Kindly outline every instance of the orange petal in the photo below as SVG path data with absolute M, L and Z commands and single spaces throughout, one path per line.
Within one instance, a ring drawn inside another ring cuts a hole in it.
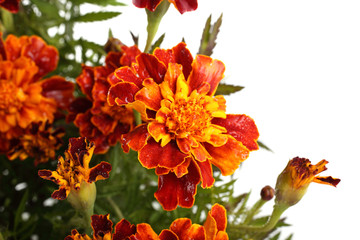
M 214 206 L 213 204 L 211 211 L 208 213 L 215 219 L 217 226 L 217 230 L 220 231 L 225 231 L 227 226 L 227 221 L 226 210 L 223 206 L 219 204 L 215 204 Z
M 216 236 L 215 239 L 216 240 L 229 240 L 228 234 L 227 233 L 223 231 L 219 231 Z
M 193 63 L 192 67 L 192 71 L 188 79 L 188 81 L 190 88 L 190 92 L 199 88 L 205 82 L 210 84 L 210 90 L 208 95 L 212 96 L 215 92 L 220 81 L 224 77 L 225 66 L 221 61 L 215 60 L 207 56 L 201 55 L 197 55 Z
M 200 144 L 196 147 L 192 147 L 191 150 L 192 155 L 196 158 L 195 159 L 201 162 L 206 161 L 206 160 L 211 158 L 212 157 L 206 149 L 202 144 Z
M 129 147 L 134 150 L 138 151 L 145 145 L 147 140 L 150 136 L 147 129 L 147 124 L 143 124 L 139 125 L 129 133 L 127 134 L 122 135 L 122 141 L 121 139 L 122 146 L 125 152 L 129 152 Z
M 193 206 L 195 199 L 194 197 L 196 193 L 197 189 L 197 185 L 200 181 L 200 176 L 197 169 L 194 165 L 194 163 L 190 163 L 188 169 L 189 173 L 178 179 L 175 174 L 170 172 L 169 174 L 158 176 L 158 189 L 154 195 L 159 202 L 165 210 L 170 211 L 176 209 L 177 205 L 182 207 L 189 208 Z
M 178 64 L 172 63 L 171 62 L 168 66 L 168 69 L 165 76 L 164 80 L 165 81 L 160 84 L 161 91 L 163 98 L 168 98 L 169 96 L 173 97 L 176 90 L 176 83 L 178 78 L 182 73 L 182 66 Z
M 203 162 L 196 162 L 197 166 L 198 165 L 202 183 L 201 186 L 203 188 L 208 188 L 212 187 L 215 181 L 215 180 L 213 177 L 213 173 L 212 166 L 209 160 L 207 160 Z
M 235 138 L 235 139 L 239 141 L 250 150 L 257 150 L 258 148 L 257 140 L 259 136 L 258 130 L 253 119 L 245 115 L 239 115 L 227 114 L 226 119 L 218 118 L 214 118 L 212 121 L 213 124 L 219 125 L 225 127 L 228 132 L 226 132 Z
M 143 223 L 139 224 L 137 224 L 136 229 L 136 233 L 134 239 L 139 240 L 158 240 L 159 238 L 157 234 L 154 231 L 149 224 Z
M 155 111 L 159 110 L 161 106 L 160 103 L 162 99 L 161 93 L 159 85 L 150 78 L 146 79 L 145 79 L 143 83 L 144 87 L 140 90 L 138 92 L 135 97 L 135 99 L 140 101 L 144 103 L 147 107 L 148 108 Z
M 170 229 L 172 231 L 182 240 L 184 239 L 201 240 L 205 240 L 205 236 L 206 236 L 204 227 L 197 224 L 192 224 L 190 219 L 186 218 L 181 218 L 177 219 L 171 224 Z
M 239 167 L 239 164 L 247 158 L 249 154 L 249 150 L 239 142 L 235 139 L 233 137 L 229 136 L 226 144 L 219 147 L 215 147 L 209 144 L 205 143 L 205 147 L 208 152 L 212 157 L 210 160 L 212 164 L 213 164 L 221 170 L 222 175 L 226 176 L 233 174 L 235 170 Z
M 150 122 L 148 125 L 148 131 L 153 138 L 154 138 L 156 142 L 159 142 L 161 139 L 161 145 L 162 147 L 169 143 L 171 140 L 171 135 L 167 132 L 166 127 L 164 124 L 156 122 Z
M 149 169 L 157 167 L 162 167 L 172 169 L 178 166 L 184 162 L 187 155 L 181 152 L 177 146 L 175 141 L 170 141 L 167 145 L 163 147 L 152 138 L 150 138 L 147 143 L 143 148 L 139 150 L 139 160 L 144 167 Z

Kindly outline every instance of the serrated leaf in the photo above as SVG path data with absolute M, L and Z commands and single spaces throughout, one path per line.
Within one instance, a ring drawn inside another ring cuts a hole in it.
M 37 7 L 40 11 L 42 13 L 44 13 L 52 18 L 60 19 L 61 18 L 59 14 L 59 9 L 55 6 L 57 5 L 50 4 L 40 0 L 32 0 L 32 1 Z
M 219 18 L 217 20 L 212 26 L 211 21 L 211 14 L 209 17 L 206 22 L 203 32 L 201 42 L 200 40 L 200 45 L 198 53 L 199 54 L 210 56 L 213 52 L 214 47 L 215 49 L 217 36 L 220 30 L 220 27 L 222 23 L 222 13 Z
M 85 15 L 75 17 L 70 19 L 71 22 L 90 22 L 107 20 L 115 17 L 121 14 L 121 12 L 90 12 L 92 13 L 83 14 Z
M 165 37 L 165 33 L 161 35 L 155 42 L 152 46 L 150 50 L 150 53 L 152 53 L 158 46 L 159 48 L 162 43 Z
M 240 91 L 245 87 L 239 86 L 237 86 L 228 84 L 220 83 L 218 86 L 216 93 L 216 95 L 229 95 L 236 92 Z
M 101 6 L 126 6 L 126 4 L 124 3 L 119 2 L 116 0 L 73 0 L 73 3 L 77 5 L 83 4 L 87 3 L 96 5 Z
M 86 40 L 82 38 L 79 39 L 79 43 L 83 48 L 85 50 L 90 49 L 94 51 L 95 52 L 103 54 L 106 54 L 104 49 L 102 48 L 104 47 L 96 43 L 89 41 Z

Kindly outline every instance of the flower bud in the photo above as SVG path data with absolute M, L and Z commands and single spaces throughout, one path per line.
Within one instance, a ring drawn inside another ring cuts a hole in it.
M 311 182 L 315 182 L 335 186 L 340 182 L 340 179 L 335 179 L 331 177 L 316 177 L 317 174 L 326 170 L 327 169 L 325 165 L 328 163 L 325 159 L 321 161 L 315 165 L 312 165 L 308 159 L 296 157 L 289 161 L 286 167 L 283 171 L 278 177 L 275 190 L 276 194 L 275 202 L 282 205 L 289 206 L 295 205 L 302 198 Z
M 260 194 L 262 199 L 262 200 L 267 201 L 271 200 L 274 197 L 275 191 L 271 186 L 267 185 L 268 186 L 263 187 Z

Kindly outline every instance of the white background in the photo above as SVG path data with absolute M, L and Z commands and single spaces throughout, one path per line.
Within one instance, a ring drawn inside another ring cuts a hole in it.
M 208 16 L 212 13 L 214 22 L 223 12 L 223 22 L 213 57 L 224 62 L 226 66 L 225 82 L 246 87 L 242 91 L 227 97 L 227 113 L 245 113 L 255 120 L 260 132 L 260 140 L 269 146 L 274 152 L 262 150 L 253 152 L 237 174 L 239 178 L 236 188 L 239 193 L 252 190 L 251 202 L 255 202 L 258 198 L 260 190 L 264 185 L 274 186 L 278 175 L 286 165 L 289 159 L 298 156 L 308 158 L 315 164 L 322 159 L 329 160 L 328 170 L 320 175 L 337 177 L 342 179 L 337 188 L 313 183 L 304 197 L 297 205 L 287 210 L 284 215 L 293 226 L 283 229 L 282 240 L 290 233 L 294 233 L 293 240 L 337 239 L 359 239 L 358 228 L 360 211 L 359 202 L 359 150 L 360 119 L 359 115 L 360 89 L 360 1 L 308 0 L 297 1 L 289 0 L 244 1 L 240 0 L 198 0 L 199 4 L 198 11 L 181 14 L 171 5 L 161 24 L 157 37 L 166 31 L 166 37 L 162 47 L 171 48 L 184 38 L 194 56 L 197 52 L 203 27 Z M 102 44 L 106 41 L 109 27 L 115 36 L 128 45 L 132 45 L 129 30 L 140 37 L 140 49 L 144 48 L 146 36 L 146 16 L 144 10 L 135 8 L 128 0 L 128 6 L 114 9 L 122 11 L 122 15 L 110 21 L 80 25 L 76 31 L 78 35 Z M 270 214 L 272 207 L 272 201 L 263 210 L 262 214 Z

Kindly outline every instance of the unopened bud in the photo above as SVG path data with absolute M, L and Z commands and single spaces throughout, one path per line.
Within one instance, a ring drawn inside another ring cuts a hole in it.
M 267 201 L 271 200 L 274 196 L 275 195 L 275 191 L 271 186 L 267 185 L 268 186 L 263 187 L 260 194 L 262 199 L 262 200 Z
M 104 46 L 104 50 L 108 53 L 109 52 L 121 52 L 122 50 L 122 46 L 124 46 L 124 45 L 120 40 L 116 38 L 110 37 Z

